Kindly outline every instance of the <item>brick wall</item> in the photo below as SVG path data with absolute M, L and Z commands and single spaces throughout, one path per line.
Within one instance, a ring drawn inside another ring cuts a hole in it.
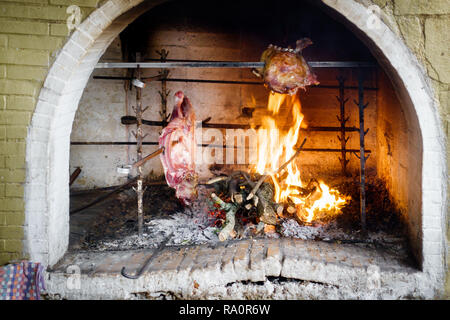
M 49 68 L 58 52 L 66 40 L 69 33 L 66 22 L 69 15 L 66 11 L 68 6 L 74 4 L 79 5 L 83 19 L 97 7 L 99 0 L 7 0 L 0 2 L 0 265 L 16 259 L 24 258 L 22 252 L 22 247 L 24 216 L 24 191 L 23 184 L 25 180 L 25 142 L 27 135 L 27 127 L 30 122 L 40 90 Z
M 58 51 L 67 40 L 68 32 L 65 22 L 68 16 L 66 10 L 69 5 L 75 4 L 81 7 L 83 19 L 99 6 L 99 0 L 3 0 L 0 4 L 0 265 L 16 259 L 24 258 L 22 245 L 24 217 L 23 184 L 25 180 L 25 143 L 28 127 L 45 77 Z M 402 38 L 425 68 L 431 80 L 440 109 L 440 113 L 446 136 L 450 139 L 450 109 L 448 102 L 450 62 L 448 52 L 450 3 L 445 0 L 357 0 L 366 5 L 374 3 L 381 7 L 384 14 L 383 19 L 387 25 Z M 450 154 L 447 147 L 447 159 Z

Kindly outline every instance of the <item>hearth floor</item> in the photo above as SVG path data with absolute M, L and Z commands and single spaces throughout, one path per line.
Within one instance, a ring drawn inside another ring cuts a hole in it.
M 380 295 L 389 294 L 388 298 L 409 298 L 417 284 L 416 276 L 419 272 L 411 263 L 383 250 L 363 247 L 353 244 L 340 244 L 284 238 L 282 239 L 256 239 L 236 240 L 210 245 L 184 246 L 170 246 L 159 249 L 151 249 L 101 252 L 89 251 L 68 252 L 60 262 L 48 271 L 48 293 L 51 298 L 117 298 L 122 299 L 136 298 L 136 294 L 146 292 L 145 298 L 155 298 L 169 295 L 179 298 L 227 298 L 226 294 L 213 295 L 213 291 L 220 287 L 226 288 L 238 283 L 261 283 L 282 279 L 316 284 L 335 291 L 363 292 L 374 295 L 378 291 L 371 288 L 369 283 L 374 277 Z M 72 276 L 68 266 L 79 266 L 80 289 L 67 289 L 67 279 Z M 135 274 L 151 256 L 152 260 L 140 278 L 136 280 L 124 278 L 120 272 L 124 266 L 128 274 Z M 333 298 L 365 298 L 362 296 L 339 296 Z
M 139 269 L 150 257 L 156 253 L 146 272 L 161 271 L 168 271 L 184 269 L 196 269 L 216 265 L 222 268 L 225 264 L 246 261 L 250 267 L 255 264 L 267 259 L 277 257 L 280 262 L 285 258 L 301 261 L 303 259 L 325 262 L 327 264 L 338 264 L 350 267 L 367 267 L 375 264 L 384 270 L 399 271 L 414 271 L 414 266 L 411 261 L 404 260 L 381 249 L 372 249 L 351 244 L 341 244 L 283 238 L 284 239 L 256 239 L 234 240 L 213 245 L 181 246 L 168 246 L 162 249 L 148 249 L 117 251 L 82 251 L 70 252 L 56 265 L 52 268 L 52 272 L 64 272 L 69 265 L 78 265 L 81 272 L 89 275 L 112 274 L 120 273 L 122 267 L 126 267 L 128 272 L 133 273 Z

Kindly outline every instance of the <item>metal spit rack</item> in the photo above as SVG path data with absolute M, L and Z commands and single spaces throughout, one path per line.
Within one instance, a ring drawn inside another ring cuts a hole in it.
M 142 124 L 165 127 L 168 119 L 167 112 L 167 98 L 169 93 L 166 87 L 167 82 L 185 82 L 254 85 L 263 85 L 262 81 L 237 81 L 194 79 L 181 79 L 169 78 L 169 69 L 178 68 L 260 68 L 264 67 L 264 62 L 241 62 L 219 61 L 183 60 L 167 59 L 168 52 L 164 49 L 157 52 L 162 59 L 152 59 L 147 62 L 128 62 L 112 63 L 106 62 L 97 64 L 95 69 L 137 69 L 133 77 L 94 76 L 95 79 L 131 81 L 136 89 L 136 104 L 133 108 L 136 114 L 136 121 L 137 129 L 134 133 L 137 142 L 71 142 L 72 145 L 137 145 L 137 167 L 138 171 L 136 192 L 138 196 L 138 232 L 141 237 L 143 230 L 143 205 L 142 201 L 144 191 L 142 175 L 142 166 L 143 161 L 142 150 L 142 145 L 158 145 L 158 142 L 143 142 L 144 136 L 142 132 Z M 313 61 L 307 63 L 313 68 L 358 68 L 358 86 L 345 86 L 345 77 L 337 77 L 338 86 L 326 85 L 314 86 L 320 88 L 335 88 L 339 90 L 337 98 L 340 108 L 340 114 L 336 116 L 341 126 L 333 127 L 308 127 L 307 131 L 317 131 L 338 132 L 338 138 L 341 144 L 341 149 L 321 148 L 303 148 L 302 151 L 321 152 L 337 152 L 341 154 L 339 158 L 343 174 L 348 175 L 347 166 L 348 162 L 347 153 L 353 153 L 360 161 L 360 209 L 362 233 L 367 234 L 366 221 L 365 165 L 371 151 L 365 148 L 365 136 L 369 130 L 364 128 L 364 110 L 368 105 L 364 100 L 364 90 L 378 90 L 372 87 L 364 87 L 364 69 L 377 67 L 375 63 L 368 62 L 344 61 Z M 162 121 L 150 121 L 141 119 L 146 108 L 142 108 L 142 90 L 146 82 L 161 81 L 161 89 L 159 93 L 161 97 L 161 114 Z M 345 96 L 345 90 L 358 89 L 358 101 L 354 100 L 359 110 L 359 128 L 353 127 L 346 127 L 346 122 L 350 119 L 346 115 L 345 107 L 348 100 Z M 360 149 L 347 149 L 346 145 L 349 139 L 348 132 L 359 132 Z M 217 124 L 209 123 L 207 119 L 203 124 L 203 127 L 222 128 L 249 128 L 249 125 L 231 124 Z M 161 69 L 157 76 L 149 77 L 141 77 L 141 69 Z M 201 144 L 202 147 L 209 147 L 212 145 Z

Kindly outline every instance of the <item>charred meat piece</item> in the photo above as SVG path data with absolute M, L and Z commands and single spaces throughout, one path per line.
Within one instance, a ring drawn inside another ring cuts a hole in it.
M 304 88 L 309 85 L 315 85 L 319 84 L 314 73 L 313 74 L 308 64 L 301 54 L 301 51 L 306 47 L 312 44 L 312 40 L 306 38 L 296 41 L 296 49 L 286 48 L 282 48 L 271 45 L 264 51 L 261 57 L 261 61 L 266 63 L 263 69 L 254 69 L 256 75 L 263 78 L 266 86 L 271 90 L 278 93 L 294 95 L 299 88 Z
M 168 185 L 175 189 L 177 198 L 185 205 L 190 205 L 197 197 L 197 192 L 198 176 L 195 170 L 195 165 L 194 158 L 196 145 L 194 132 L 195 120 L 195 114 L 188 98 L 184 96 L 183 91 L 178 91 L 175 95 L 175 105 L 168 124 L 162 131 L 159 141 L 159 146 L 165 148 L 163 153 L 160 155 L 164 170 L 166 180 Z

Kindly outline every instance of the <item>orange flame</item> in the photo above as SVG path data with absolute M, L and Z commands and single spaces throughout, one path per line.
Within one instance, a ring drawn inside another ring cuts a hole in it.
M 268 105 L 268 109 L 272 114 L 272 116 L 265 116 L 262 120 L 262 126 L 257 130 L 258 146 L 258 159 L 255 167 L 255 171 L 260 174 L 270 174 L 274 185 L 274 200 L 278 203 L 284 203 L 290 200 L 296 205 L 297 211 L 297 216 L 307 223 L 314 221 L 317 216 L 325 214 L 331 216 L 340 213 L 340 209 L 347 203 L 348 198 L 340 195 L 338 191 L 330 188 L 322 181 L 319 182 L 320 189 L 305 196 L 301 195 L 299 189 L 304 188 L 301 178 L 301 171 L 295 161 L 290 162 L 286 168 L 287 176 L 286 173 L 273 174 L 279 167 L 293 156 L 296 151 L 296 145 L 299 140 L 301 127 L 304 116 L 301 112 L 301 104 L 298 95 L 285 95 L 272 92 L 269 96 Z M 282 106 L 291 110 L 292 120 L 293 123 L 287 132 L 280 129 L 274 117 L 282 110 Z

